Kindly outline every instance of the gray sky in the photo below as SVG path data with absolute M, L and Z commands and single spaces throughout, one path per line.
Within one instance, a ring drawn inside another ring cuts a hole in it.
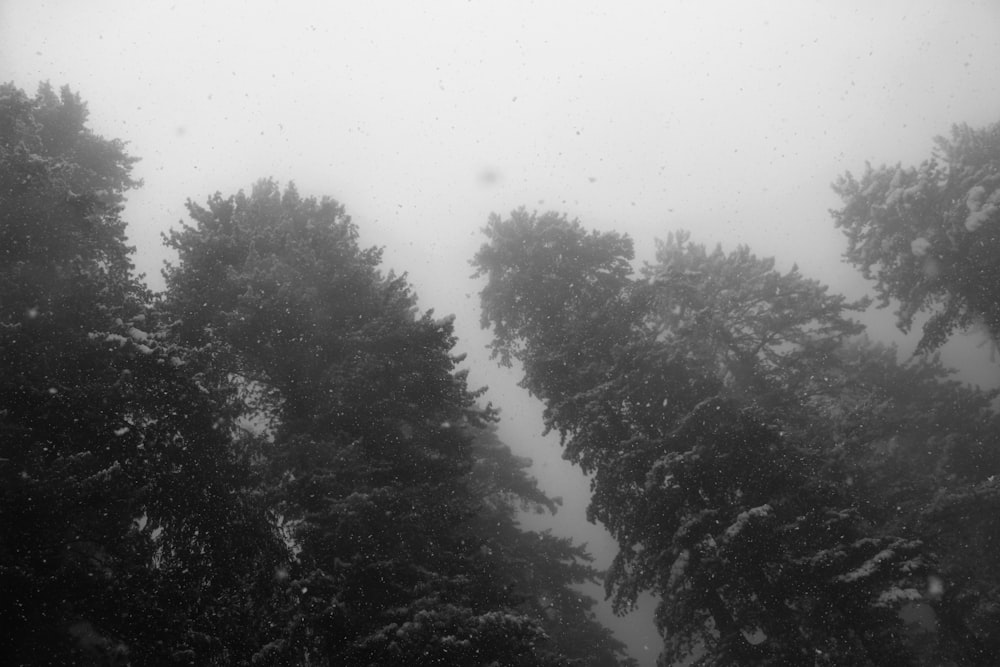
M 154 288 L 162 287 L 160 234 L 185 216 L 184 201 L 248 188 L 261 176 L 295 181 L 303 195 L 331 195 L 346 205 L 367 244 L 385 245 L 386 267 L 408 272 L 424 306 L 454 314 L 474 384 L 490 384 L 492 400 L 505 409 L 504 431 L 511 445 L 536 459 L 535 472 L 549 491 L 568 500 L 554 523 L 556 531 L 589 539 L 606 566 L 610 542 L 582 519 L 588 483 L 559 459 L 557 443 L 540 439 L 540 409 L 514 386 L 518 374 L 495 371 L 482 349 L 487 339 L 478 327 L 477 290 L 468 262 L 481 242 L 480 230 L 492 210 L 505 214 L 517 206 L 564 211 L 588 226 L 631 233 L 640 259 L 651 259 L 653 239 L 679 227 L 692 230 L 694 240 L 731 247 L 743 242 L 834 287 L 857 297 L 867 288 L 839 258 L 845 246 L 827 212 L 838 203 L 828 185 L 845 170 L 862 171 L 866 162 L 915 164 L 929 155 L 933 138 L 958 121 L 980 126 L 1000 119 L 1000 2 L 948 0 L 729 2 L 145 2 L 0 0 L 0 78 L 33 92 L 41 79 L 72 86 L 89 104 L 92 128 L 105 136 L 128 140 L 146 186 L 131 195 L 126 214 L 140 269 Z M 619 624 L 643 664 L 652 664 L 658 642 L 645 615 Z M 883 317 L 872 319 L 881 335 L 892 334 Z

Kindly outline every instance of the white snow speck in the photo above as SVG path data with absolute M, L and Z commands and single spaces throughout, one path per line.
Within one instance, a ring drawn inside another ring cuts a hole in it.
M 685 549 L 680 553 L 675 561 L 672 565 L 670 571 L 668 583 L 668 587 L 674 586 L 683 576 L 687 569 L 690 557 L 690 552 Z
M 105 337 L 105 342 L 111 342 L 118 343 L 120 347 L 128 341 L 125 337 L 118 334 L 109 333 Z
M 886 607 L 893 606 L 899 602 L 923 599 L 922 596 L 915 588 L 901 588 L 897 586 L 890 589 L 880 594 L 876 603 L 877 606 Z
M 971 212 L 967 217 L 964 225 L 969 232 L 973 232 L 977 230 L 991 217 L 1000 210 L 995 204 L 989 204 Z
M 739 514 L 735 522 L 725 531 L 725 535 L 728 539 L 732 539 L 742 531 L 751 518 L 760 518 L 765 517 L 773 510 L 769 503 L 761 506 L 755 507 Z
M 931 244 L 926 238 L 920 237 L 911 242 L 911 249 L 914 255 L 918 257 L 922 257 L 926 255 L 928 249 L 930 248 Z
M 969 190 L 966 203 L 967 207 L 970 212 L 975 212 L 979 210 L 982 204 L 982 201 L 985 194 L 985 188 L 980 185 L 974 187 Z
M 876 570 L 879 564 L 883 561 L 893 557 L 894 553 L 893 550 L 885 549 L 874 556 L 858 568 L 844 575 L 839 575 L 835 580 L 846 582 L 852 582 L 870 575 Z

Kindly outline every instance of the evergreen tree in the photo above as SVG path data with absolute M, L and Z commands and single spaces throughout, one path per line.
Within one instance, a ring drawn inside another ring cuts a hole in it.
M 267 449 L 268 493 L 296 555 L 288 572 L 282 635 L 255 656 L 261 663 L 296 664 L 527 665 L 564 663 L 524 605 L 524 585 L 510 559 L 519 549 L 507 504 L 510 497 L 546 504 L 544 497 L 515 476 L 498 480 L 488 493 L 476 481 L 472 432 L 493 420 L 492 408 L 479 408 L 453 353 L 452 319 L 418 312 L 406 278 L 379 273 L 380 251 L 358 247 L 356 228 L 336 201 L 300 198 L 293 185 L 283 190 L 268 180 L 259 182 L 250 194 L 210 198 L 206 207 L 188 203 L 194 224 L 172 233 L 167 243 L 178 252 L 180 263 L 167 271 L 169 309 L 179 318 L 182 339 L 211 359 L 218 383 L 232 383 L 259 397 L 258 406 L 248 406 L 248 418 L 273 418 L 272 441 Z M 544 537 L 540 542 L 562 549 L 559 557 L 580 558 L 579 552 Z M 591 576 L 578 566 L 571 576 Z
M 953 332 L 978 327 L 990 336 L 995 347 L 1000 339 L 1000 210 L 1000 122 L 978 130 L 963 124 L 954 126 L 950 138 L 937 137 L 935 156 L 918 167 L 882 166 L 874 170 L 869 164 L 859 181 L 848 172 L 836 181 L 834 189 L 843 201 L 843 207 L 831 212 L 838 227 L 842 228 L 849 242 L 846 258 L 875 283 L 883 307 L 893 299 L 899 301 L 898 326 L 908 332 L 918 312 L 928 312 L 931 316 L 924 325 L 918 351 L 932 351 L 945 342 Z
M 555 537 L 549 532 L 526 531 L 519 527 L 516 510 L 555 513 L 559 503 L 547 497 L 537 486 L 537 481 L 525 472 L 531 460 L 514 456 L 508 446 L 499 439 L 494 426 L 475 432 L 473 443 L 474 465 L 471 473 L 474 494 L 484 502 L 478 518 L 486 554 L 521 598 L 519 608 L 541 624 L 556 650 L 582 667 L 635 666 L 636 662 L 628 656 L 625 645 L 597 620 L 593 612 L 594 600 L 574 587 L 585 583 L 598 583 L 604 575 L 590 565 L 592 558 L 582 546 L 575 545 L 568 539 Z
M 907 333 L 920 313 L 928 314 L 916 352 L 925 354 L 934 351 L 958 331 L 984 332 L 995 349 L 1000 339 L 1000 281 L 997 273 L 1000 233 L 1000 122 L 985 127 L 953 126 L 950 137 L 938 137 L 933 157 L 916 167 L 868 165 L 859 180 L 848 172 L 833 185 L 844 205 L 830 213 L 849 241 L 846 258 L 874 283 L 883 307 L 898 301 L 898 327 Z M 855 357 L 851 377 L 860 379 L 874 413 L 855 417 L 854 433 L 881 431 L 875 439 L 888 471 L 883 489 L 898 491 L 896 507 L 913 509 L 900 512 L 901 519 L 919 527 L 941 555 L 943 592 L 934 604 L 942 634 L 970 664 L 989 664 L 1000 651 L 997 628 L 996 544 L 998 539 L 996 474 L 998 469 L 997 415 L 989 406 L 996 394 L 974 390 L 946 380 L 947 375 L 935 358 L 913 358 L 903 368 L 868 354 L 864 371 Z
M 201 664 L 237 662 L 254 631 L 254 583 L 268 558 L 280 551 L 259 510 L 244 493 L 245 477 L 234 456 L 225 397 L 204 389 L 187 351 L 175 343 L 166 321 L 134 274 L 120 214 L 125 191 L 139 184 L 130 177 L 131 159 L 120 141 L 102 139 L 86 128 L 87 107 L 66 87 L 58 95 L 45 83 L 33 99 L 11 85 L 0 86 L 0 479 L 0 590 L 0 621 L 9 636 L 2 649 L 5 664 Z
M 589 514 L 612 531 L 621 548 L 606 584 L 620 610 L 628 609 L 640 591 L 651 590 L 660 598 L 656 619 L 666 640 L 665 664 L 704 651 L 700 664 L 909 664 L 907 643 L 898 613 L 904 602 L 900 592 L 919 586 L 930 563 L 918 540 L 871 526 L 841 482 L 844 476 L 831 442 L 809 427 L 809 415 L 796 405 L 796 388 L 805 386 L 844 339 L 860 330 L 843 313 L 864 304 L 849 304 L 793 271 L 783 275 L 742 248 L 731 254 L 709 253 L 680 236 L 669 238 L 643 280 L 631 277 L 631 240 L 612 233 L 586 232 L 578 223 L 554 214 L 534 215 L 521 209 L 505 220 L 493 215 L 485 231 L 488 239 L 473 263 L 488 280 L 482 294 L 484 326 L 493 326 L 495 354 L 503 361 L 520 360 L 525 372 L 523 385 L 546 404 L 546 425 L 561 432 L 568 457 L 594 476 Z
M 901 363 L 895 348 L 874 344 L 861 337 L 841 347 L 827 357 L 824 372 L 813 376 L 810 385 L 799 389 L 813 420 L 812 430 L 832 435 L 835 455 L 843 472 L 840 482 L 851 489 L 866 520 L 895 533 L 922 540 L 935 561 L 926 585 L 907 591 L 913 611 L 926 606 L 933 608 L 935 622 L 924 622 L 924 664 L 990 665 L 1000 653 L 997 545 L 1000 538 L 998 495 L 1000 488 L 1000 417 L 994 408 L 998 391 L 985 391 L 957 382 L 936 356 L 916 355 Z

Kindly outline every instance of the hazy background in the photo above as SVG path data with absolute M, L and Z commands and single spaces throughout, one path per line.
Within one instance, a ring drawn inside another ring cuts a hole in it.
M 265 176 L 296 183 L 303 195 L 331 195 L 346 205 L 367 245 L 385 245 L 385 267 L 409 272 L 423 307 L 454 314 L 474 386 L 489 384 L 491 401 L 505 409 L 501 432 L 514 449 L 535 459 L 534 472 L 550 494 L 565 497 L 557 517 L 537 523 L 589 542 L 604 567 L 614 549 L 605 532 L 585 522 L 588 482 L 560 459 L 557 440 L 541 437 L 540 407 L 515 386 L 520 372 L 497 370 L 483 349 L 489 335 L 479 330 L 477 291 L 468 262 L 482 241 L 480 230 L 493 210 L 504 215 L 517 206 L 566 212 L 591 227 L 630 233 L 640 260 L 652 258 L 653 239 L 679 227 L 692 230 L 694 240 L 731 248 L 740 242 L 831 284 L 833 289 L 858 297 L 868 288 L 839 258 L 845 246 L 827 211 L 839 203 L 828 185 L 841 173 L 883 163 L 915 164 L 931 154 L 932 138 L 961 121 L 978 127 L 1000 119 L 1000 1 L 689 2 L 147 2 L 0 0 L 0 77 L 33 93 L 40 79 L 69 85 L 89 103 L 91 127 L 104 136 L 128 140 L 145 186 L 132 194 L 125 212 L 139 267 L 153 288 L 162 288 L 160 234 L 185 217 L 184 200 L 237 192 Z M 640 612 L 617 622 L 601 611 L 644 665 L 653 665 L 660 646 L 646 603 Z M 974 382 L 991 385 L 999 373 L 968 340 L 948 347 L 945 357 Z M 884 310 L 866 317 L 876 337 L 900 339 L 907 353 L 915 341 L 898 338 Z

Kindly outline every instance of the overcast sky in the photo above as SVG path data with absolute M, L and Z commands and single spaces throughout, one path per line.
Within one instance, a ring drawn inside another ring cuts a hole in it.
M 367 245 L 385 245 L 386 268 L 409 272 L 424 307 L 455 314 L 475 384 L 490 384 L 492 400 L 505 409 L 504 431 L 512 446 L 536 459 L 535 472 L 553 494 L 568 497 L 556 529 L 592 541 L 607 565 L 607 540 L 583 524 L 586 482 L 559 460 L 557 443 L 538 439 L 540 410 L 514 386 L 518 374 L 495 371 L 482 349 L 487 339 L 478 329 L 478 288 L 468 264 L 490 212 L 506 213 L 517 206 L 566 212 L 587 226 L 629 232 L 641 259 L 651 259 L 653 239 L 677 228 L 691 229 L 694 240 L 731 248 L 742 242 L 834 287 L 857 297 L 867 288 L 839 258 L 846 245 L 827 214 L 838 203 L 828 185 L 841 173 L 883 163 L 915 164 L 929 156 L 933 139 L 958 121 L 980 126 L 1000 119 L 1000 3 L 994 0 L 775 2 L 143 2 L 0 0 L 0 78 L 33 92 L 40 80 L 69 85 L 89 103 L 91 125 L 100 135 L 128 140 L 145 187 L 131 194 L 126 214 L 140 269 L 154 288 L 162 287 L 160 234 L 185 217 L 184 201 L 248 188 L 261 176 L 295 182 L 303 195 L 330 195 L 346 205 Z M 659 647 L 647 620 L 626 622 L 637 657 L 649 664 Z

